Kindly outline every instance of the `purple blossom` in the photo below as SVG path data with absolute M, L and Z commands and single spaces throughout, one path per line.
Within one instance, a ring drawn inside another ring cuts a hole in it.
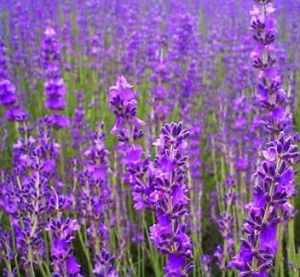
M 63 220 L 61 213 L 58 219 L 51 218 L 49 223 L 45 229 L 51 234 L 52 241 L 51 256 L 53 260 L 52 264 L 55 268 L 54 273 L 53 271 L 54 276 L 75 277 L 81 277 L 80 270 L 80 266 L 73 255 L 73 251 L 72 244 L 74 240 L 73 232 L 79 231 L 80 227 L 77 223 L 76 220 L 68 218 Z
M 155 186 L 152 194 L 154 197 L 154 211 L 156 212 L 157 224 L 150 227 L 150 238 L 160 252 L 167 255 L 167 262 L 165 268 L 166 276 L 180 276 L 187 274 L 193 270 L 193 263 L 188 261 L 193 257 L 191 240 L 185 232 L 186 226 L 180 222 L 180 218 L 185 218 L 187 211 L 186 207 L 188 203 L 187 190 L 186 186 L 184 182 L 185 176 L 185 170 L 184 168 L 187 157 L 183 155 L 186 148 L 185 141 L 189 134 L 187 130 L 183 129 L 181 123 L 173 123 L 162 126 L 161 135 L 155 144 L 159 147 L 159 154 L 156 156 L 154 164 L 155 168 Z
M 53 127 L 55 129 L 60 129 L 68 127 L 70 125 L 70 121 L 69 117 L 63 115 L 57 114 L 51 114 L 53 115 L 49 115 L 45 117 L 44 116 L 44 120 L 47 126 Z
M 8 109 L 5 114 L 5 117 L 10 121 L 14 121 L 21 122 L 28 121 L 29 119 L 29 115 L 26 111 L 21 108 L 17 107 L 13 107 L 13 108 Z
M 247 205 L 248 217 L 244 222 L 242 231 L 246 234 L 247 238 L 242 240 L 242 244 L 240 252 L 231 261 L 230 266 L 239 269 L 243 276 L 257 275 L 258 276 L 267 276 L 268 269 L 273 266 L 273 261 L 278 247 L 277 236 L 276 238 L 278 224 L 285 220 L 285 213 L 281 214 L 280 210 L 284 210 L 284 207 L 288 207 L 288 214 L 295 209 L 289 204 L 288 206 L 288 201 L 293 195 L 292 191 L 295 189 L 294 178 L 294 172 L 291 168 L 290 165 L 295 163 L 300 155 L 297 147 L 291 138 L 285 137 L 282 132 L 278 139 L 274 142 L 268 144 L 268 149 L 264 153 L 264 158 L 257 173 L 259 177 L 259 182 L 254 188 L 253 201 Z
M 14 253 L 12 244 L 13 242 L 12 234 L 9 230 L 5 230 L 1 224 L 0 226 L 0 255 L 1 259 L 0 261 L 5 263 L 6 265 L 2 272 L 3 276 L 7 277 L 11 277 L 16 275 L 17 273 L 17 268 L 16 268 L 12 266 L 12 262 L 16 253 Z
M 97 254 L 96 257 L 96 263 L 93 272 L 94 273 L 96 277 L 117 277 L 119 276 L 113 264 L 115 258 L 111 256 L 110 255 L 108 251 L 104 249 L 102 249 L 101 253 Z
M 67 104 L 65 97 L 66 93 L 66 89 L 65 85 L 64 80 L 61 76 L 60 69 L 60 51 L 58 43 L 56 37 L 56 33 L 54 29 L 50 27 L 45 29 L 42 45 L 42 56 L 45 75 L 46 79 L 44 85 L 44 93 L 46 97 L 45 104 L 45 108 L 55 111 L 59 111 L 64 109 Z M 54 114 L 50 116 L 51 125 L 55 128 L 58 129 L 67 127 L 69 125 L 69 121 L 65 116 Z
M 211 268 L 211 264 L 212 260 L 210 256 L 208 255 L 203 255 L 200 257 L 200 261 L 202 266 L 202 272 L 204 277 L 211 277 L 212 275 Z
M 254 33 L 254 39 L 256 43 L 256 48 L 252 51 L 251 56 L 255 68 L 259 70 L 258 76 L 259 78 L 259 83 L 257 87 L 257 100 L 260 106 L 266 111 L 261 122 L 266 129 L 278 136 L 279 132 L 287 129 L 291 125 L 292 117 L 286 110 L 288 100 L 287 97 L 287 92 L 283 89 L 281 77 L 278 75 L 276 65 L 276 59 L 274 55 L 276 50 L 273 44 L 277 33 L 276 19 L 274 17 L 275 8 L 273 6 L 272 1 L 255 1 L 252 12 L 250 10 L 251 20 L 251 28 Z
M 7 77 L 7 71 L 6 73 L 7 68 L 6 55 L 6 48 L 3 42 L 1 36 L 0 39 L 0 105 L 7 106 L 12 106 L 16 103 L 17 99 L 16 90 L 15 86 L 12 83 Z
M 136 112 L 136 103 L 137 105 L 136 97 L 133 91 L 132 92 L 132 87 L 123 76 L 118 78 L 115 86 L 110 87 L 109 94 L 109 101 L 111 108 L 112 106 L 113 111 L 116 116 L 116 123 L 111 132 L 113 134 L 119 134 L 119 140 L 131 140 L 135 138 L 130 138 L 130 136 L 138 135 L 139 129 L 130 130 L 124 126 L 131 124 L 135 127 L 138 128 L 146 124 L 142 120 L 138 119 Z M 128 132 L 136 132 L 132 134 Z M 123 128 L 125 127 L 125 131 Z

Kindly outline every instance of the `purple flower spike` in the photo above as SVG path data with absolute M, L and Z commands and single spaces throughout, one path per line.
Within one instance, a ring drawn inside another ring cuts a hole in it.
M 204 277 L 210 277 L 212 276 L 211 267 L 211 263 L 212 261 L 211 256 L 207 255 L 203 255 L 200 257 L 200 261 L 202 266 L 202 272 Z
M 16 90 L 15 87 L 7 77 L 7 71 L 6 73 L 7 68 L 6 57 L 6 48 L 0 36 L 0 105 L 5 106 L 12 106 L 16 104 L 17 100 Z
M 115 86 L 110 87 L 109 94 L 109 102 L 112 109 L 117 118 L 116 123 L 111 132 L 113 134 L 119 134 L 119 137 L 125 137 L 121 139 L 129 139 L 130 134 L 124 133 L 126 132 L 121 132 L 126 125 L 132 125 L 137 128 L 145 125 L 145 122 L 137 118 L 137 113 L 136 115 L 137 106 L 136 108 L 137 102 L 136 97 L 133 91 L 132 92 L 132 87 L 123 76 L 118 78 Z
M 54 276 L 71 277 L 83 277 L 80 273 L 80 266 L 77 262 L 73 254 L 72 242 L 74 241 L 73 233 L 79 230 L 80 226 L 77 224 L 76 220 L 68 218 L 69 219 L 63 219 L 61 213 L 58 219 L 51 218 L 49 224 L 45 229 L 51 234 L 52 241 L 51 256 L 53 260 L 52 265 L 55 267 Z
M 289 220 L 293 210 L 292 205 L 287 201 L 294 196 L 295 186 L 295 172 L 289 167 L 299 159 L 300 154 L 297 147 L 291 138 L 286 137 L 281 132 L 277 141 L 268 144 L 268 150 L 264 152 L 264 158 L 257 173 L 259 177 L 259 182 L 254 188 L 254 194 L 253 201 L 249 203 L 246 207 L 248 211 L 248 218 L 244 220 L 243 231 L 248 238 L 242 240 L 242 244 L 240 252 L 231 261 L 230 266 L 236 268 L 241 271 L 241 276 L 267 276 L 267 272 L 273 265 L 273 260 L 275 257 L 278 245 L 277 238 L 277 227 L 282 221 Z M 287 207 L 287 213 L 280 211 L 284 211 Z
M 188 203 L 187 190 L 185 183 L 185 165 L 187 158 L 184 154 L 187 148 L 186 140 L 189 135 L 188 131 L 182 128 L 182 123 L 173 123 L 162 126 L 161 134 L 154 145 L 158 147 L 159 152 L 152 163 L 148 157 L 146 160 L 137 159 L 133 162 L 127 165 L 127 169 L 132 190 L 133 199 L 135 203 L 134 207 L 138 210 L 151 210 L 156 213 L 157 223 L 150 227 L 150 239 L 161 253 L 167 255 L 167 262 L 165 268 L 166 276 L 174 277 L 185 276 L 194 269 L 193 263 L 189 261 L 193 258 L 191 240 L 186 233 L 186 225 L 182 223 L 187 215 L 187 207 Z
M 14 108 L 8 109 L 5 113 L 5 117 L 10 121 L 14 121 L 21 122 L 28 121 L 29 119 L 29 114 L 21 108 L 17 107 L 12 107 Z
M 1 81 L 0 79 L 0 104 L 4 106 L 11 106 L 15 104 L 17 100 L 17 96 L 16 94 L 15 87 L 10 81 L 6 79 L 2 79 Z
M 294 137 L 288 137 L 287 133 L 291 131 L 292 119 L 292 114 L 289 113 L 289 100 L 287 92 L 283 89 L 281 77 L 277 73 L 274 42 L 277 34 L 276 20 L 274 16 L 275 8 L 273 7 L 272 0 L 255 0 L 253 8 L 250 12 L 251 18 L 251 28 L 254 33 L 253 37 L 256 43 L 256 48 L 251 54 L 253 65 L 258 71 L 259 83 L 257 87 L 257 101 L 260 107 L 264 109 L 264 113 L 259 121 L 271 134 L 271 142 L 267 144 L 267 150 L 261 152 L 264 160 L 261 162 L 257 172 L 257 177 L 253 193 L 253 201 L 246 205 L 248 216 L 244 221 L 242 231 L 246 234 L 246 238 L 242 240 L 240 252 L 230 261 L 230 266 L 239 270 L 241 276 L 258 276 L 267 277 L 269 271 L 273 266 L 273 262 L 277 252 L 278 244 L 283 242 L 277 242 L 277 229 L 278 225 L 292 219 L 295 214 L 295 210 L 292 205 L 288 202 L 296 193 L 295 174 L 293 167 L 299 160 L 299 152 Z
M 64 109 L 67 104 L 65 97 L 66 93 L 66 89 L 65 85 L 64 80 L 61 76 L 60 67 L 60 48 L 57 41 L 56 37 L 56 33 L 54 29 L 50 27 L 45 29 L 42 45 L 42 56 L 45 75 L 46 79 L 44 85 L 44 93 L 46 97 L 45 104 L 45 108 L 55 111 L 60 111 Z M 60 129 L 69 126 L 69 119 L 65 116 L 54 114 L 48 118 L 51 126 L 56 129 Z
M 167 255 L 167 262 L 165 268 L 166 276 L 184 276 L 193 270 L 193 264 L 189 261 L 193 258 L 191 241 L 185 232 L 186 226 L 181 223 L 187 215 L 187 203 L 188 205 L 187 189 L 184 182 L 185 178 L 185 163 L 187 159 L 184 153 L 187 146 L 185 141 L 189 135 L 189 132 L 183 128 L 181 123 L 173 123 L 169 124 L 165 124 L 162 128 L 160 137 L 155 144 L 159 147 L 159 154 L 156 156 L 154 164 L 154 181 L 155 185 L 151 194 L 153 198 L 153 208 L 156 213 L 157 220 L 157 224 L 150 227 L 150 238 L 160 252 Z
M 51 114 L 53 115 L 46 116 L 44 119 L 47 125 L 53 127 L 55 129 L 59 129 L 68 127 L 70 124 L 70 122 L 69 117 L 63 115 L 57 114 Z
M 251 28 L 254 33 L 253 37 L 256 43 L 256 48 L 252 51 L 251 56 L 254 68 L 258 70 L 259 83 L 257 87 L 257 94 L 256 96 L 258 104 L 266 111 L 261 121 L 262 125 L 270 132 L 278 136 L 279 132 L 288 129 L 292 122 L 292 115 L 285 111 L 288 103 L 287 93 L 282 86 L 282 78 L 278 75 L 276 65 L 276 58 L 274 54 L 276 51 L 274 44 L 277 32 L 276 20 L 274 17 L 275 8 L 273 6 L 272 1 L 256 0 L 252 11 L 250 11 L 251 19 Z
M 13 260 L 16 253 L 14 253 L 12 245 L 13 241 L 12 235 L 10 231 L 4 229 L 0 223 L 0 262 L 4 262 L 6 264 L 6 268 L 4 268 L 2 272 L 3 276 L 11 277 L 12 276 L 16 276 L 16 268 L 12 268 L 10 265 L 11 261 Z
M 96 263 L 93 272 L 94 273 L 96 277 L 117 277 L 119 276 L 116 270 L 113 265 L 115 258 L 110 256 L 109 252 L 104 249 L 103 248 L 101 253 L 96 255 Z

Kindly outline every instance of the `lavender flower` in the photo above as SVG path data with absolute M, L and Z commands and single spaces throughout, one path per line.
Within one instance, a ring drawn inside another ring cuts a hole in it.
M 44 91 L 46 98 L 45 104 L 45 108 L 55 111 L 62 110 L 66 107 L 66 102 L 65 98 L 66 90 L 64 80 L 61 76 L 59 65 L 60 61 L 60 52 L 58 43 L 56 39 L 56 33 L 54 29 L 50 27 L 45 29 L 42 47 L 42 55 L 45 74 L 46 80 L 44 86 Z M 69 121 L 67 117 L 57 114 L 53 114 L 48 122 L 50 126 L 58 129 L 63 128 L 69 125 Z
M 7 106 L 12 106 L 16 103 L 17 99 L 16 90 L 15 86 L 12 83 L 7 77 L 7 71 L 6 52 L 6 48 L 0 36 L 0 105 Z
M 101 253 L 97 254 L 96 257 L 96 263 L 93 272 L 94 273 L 96 277 L 117 277 L 119 276 L 116 270 L 113 265 L 114 261 L 114 257 L 111 257 L 109 253 L 109 252 L 104 249 L 102 249 Z
M 208 255 L 202 255 L 200 258 L 202 272 L 204 277 L 211 277 L 212 275 L 211 268 L 211 264 L 212 260 L 210 256 Z
M 5 267 L 2 272 L 2 273 L 4 277 L 11 277 L 16 276 L 16 273 L 17 269 L 13 267 L 12 262 L 16 253 L 14 253 L 12 245 L 13 241 L 12 235 L 10 231 L 9 230 L 5 230 L 1 224 L 0 227 L 0 257 L 1 257 L 0 261 L 5 263 Z
M 117 148 L 118 152 L 118 156 L 120 160 L 120 164 L 126 168 L 138 165 L 142 161 L 141 157 L 143 153 L 142 147 L 135 143 L 144 135 L 141 126 L 145 126 L 145 122 L 141 120 L 137 117 L 137 102 L 135 94 L 132 89 L 132 86 L 128 84 L 126 79 L 122 76 L 117 79 L 116 85 L 110 88 L 109 95 L 109 103 L 116 117 L 116 123 L 111 132 L 113 134 L 118 134 L 118 144 Z M 115 201 L 122 201 L 121 205 L 122 209 L 117 212 L 124 214 L 120 220 L 122 223 L 121 249 L 127 245 L 126 238 L 127 236 L 135 236 L 130 233 L 131 228 L 129 219 L 125 211 L 128 209 L 124 204 L 124 200 L 127 199 L 127 190 L 122 190 L 120 200 L 118 199 Z M 132 175 L 128 172 L 124 172 L 121 168 L 121 179 L 124 183 L 131 184 Z M 124 251 L 120 251 L 121 255 Z
M 168 70 L 166 61 L 164 61 L 161 52 L 161 56 L 155 60 L 152 64 L 153 70 L 154 71 L 151 77 L 151 80 L 155 85 L 151 93 L 152 98 L 150 104 L 152 106 L 152 110 L 150 115 L 150 119 L 152 124 L 152 129 L 158 128 L 157 132 L 159 132 L 161 123 L 165 121 L 167 117 L 169 112 L 169 108 L 166 104 L 166 100 L 167 90 L 165 86 L 170 78 Z M 154 130 L 152 130 L 153 135 L 157 134 L 153 132 Z
M 7 176 L 5 182 L 8 186 L 2 188 L 1 194 L 6 195 L 1 202 L 1 207 L 5 213 L 10 219 L 13 232 L 15 232 L 16 244 L 21 263 L 20 264 L 28 276 L 34 276 L 34 273 L 37 268 L 43 268 L 42 264 L 46 254 L 45 244 L 42 235 L 45 225 L 45 218 L 50 209 L 47 204 L 47 200 L 50 195 L 50 188 L 49 183 L 55 172 L 56 159 L 58 152 L 59 146 L 55 141 L 51 139 L 51 132 L 45 132 L 42 127 L 37 138 L 30 135 L 31 128 L 25 124 L 27 123 L 22 121 L 23 125 L 19 127 L 21 137 L 14 145 L 13 157 L 14 167 Z
M 277 72 L 276 63 L 274 56 L 275 49 L 273 45 L 277 31 L 276 20 L 273 16 L 275 10 L 271 0 L 256 0 L 251 13 L 251 27 L 254 32 L 254 38 L 257 44 L 256 49 L 252 52 L 253 64 L 255 68 L 259 69 L 259 76 L 260 81 L 257 90 L 258 94 L 257 99 L 261 107 L 266 111 L 262 118 L 262 122 L 264 127 L 272 133 L 272 141 L 267 145 L 269 149 L 261 152 L 265 160 L 261 162 L 260 167 L 257 172 L 258 178 L 254 188 L 254 192 L 253 201 L 246 206 L 248 213 L 248 218 L 244 220 L 243 228 L 243 232 L 247 234 L 247 239 L 243 239 L 241 249 L 231 262 L 231 266 L 240 270 L 242 276 L 267 276 L 269 270 L 273 265 L 273 260 L 277 252 L 278 244 L 283 242 L 277 240 L 277 229 L 278 225 L 293 218 L 295 211 L 292 205 L 287 201 L 295 195 L 295 173 L 292 166 L 298 161 L 299 153 L 294 138 L 288 137 L 283 131 L 286 133 L 291 130 L 291 126 L 292 116 L 287 109 L 288 103 L 288 99 L 286 91 L 282 88 L 282 81 Z
M 231 266 L 241 271 L 241 276 L 267 276 L 268 269 L 272 267 L 278 244 L 276 236 L 277 232 L 277 226 L 289 215 L 295 210 L 287 201 L 295 195 L 295 171 L 289 166 L 296 162 L 300 154 L 297 146 L 293 143 L 293 139 L 285 136 L 282 132 L 277 141 L 268 144 L 268 149 L 263 152 L 264 158 L 258 171 L 259 183 L 254 188 L 254 194 L 253 201 L 247 205 L 248 217 L 244 222 L 243 227 L 243 231 L 248 237 L 242 240 L 241 250 L 230 263 Z
M 87 234 L 89 238 L 89 247 L 93 250 L 95 254 L 100 254 L 102 247 L 107 247 L 109 238 L 109 230 L 105 223 L 105 219 L 109 213 L 111 198 L 110 196 L 111 192 L 107 179 L 108 155 L 108 151 L 105 147 L 105 141 L 106 137 L 104 131 L 104 124 L 97 126 L 97 131 L 92 133 L 89 147 L 83 154 L 84 158 L 83 163 L 84 169 L 78 173 L 78 179 L 81 186 L 80 195 L 80 209 L 79 213 L 83 216 L 84 222 L 88 223 Z
M 282 81 L 277 72 L 276 65 L 276 60 L 274 56 L 275 48 L 273 44 L 277 31 L 276 20 L 273 16 L 275 9 L 273 6 L 272 1 L 256 0 L 253 9 L 250 13 L 251 17 L 251 28 L 254 33 L 253 37 L 256 43 L 256 47 L 254 51 L 252 51 L 251 56 L 255 68 L 259 70 L 258 76 L 260 80 L 257 89 L 257 99 L 260 106 L 265 110 L 265 114 L 261 120 L 263 125 L 266 128 L 277 136 L 282 131 L 286 129 L 291 124 L 292 118 L 290 114 L 285 111 L 285 107 L 287 106 L 287 94 L 282 85 Z
M 156 157 L 155 162 L 155 189 L 152 193 L 155 199 L 154 205 L 157 219 L 157 224 L 150 227 L 150 238 L 160 252 L 167 255 L 167 262 L 165 268 L 166 276 L 185 276 L 193 270 L 193 263 L 188 261 L 193 258 L 191 240 L 185 232 L 186 226 L 182 222 L 187 215 L 187 209 L 188 199 L 186 186 L 184 182 L 185 176 L 185 164 L 187 157 L 183 154 L 186 147 L 185 141 L 189 134 L 187 130 L 183 129 L 181 123 L 172 123 L 166 124 L 162 127 L 161 134 L 155 145 L 159 147 L 159 153 Z
M 46 229 L 51 235 L 52 241 L 51 256 L 53 260 L 52 265 L 54 266 L 54 270 L 53 275 L 59 277 L 83 277 L 80 273 L 80 266 L 77 262 L 73 254 L 72 242 L 74 241 L 73 233 L 79 230 L 79 226 L 76 221 L 76 220 L 68 218 L 69 219 L 63 219 L 60 213 L 58 219 L 51 218 L 49 223 Z
M 116 117 L 116 123 L 111 132 L 113 134 L 119 134 L 119 141 L 129 142 L 137 136 L 141 137 L 140 131 L 137 128 L 146 124 L 137 117 L 136 110 L 137 101 L 131 85 L 127 81 L 123 76 L 118 78 L 115 86 L 110 87 L 109 94 L 109 102 L 111 106 Z M 136 128 L 133 130 L 128 129 L 129 124 Z M 129 137 L 133 135 L 132 139 Z M 125 130 L 123 129 L 125 126 Z
M 224 241 L 223 246 L 217 246 L 214 255 L 217 260 L 217 263 L 221 271 L 226 272 L 228 260 L 230 260 L 231 256 L 233 253 L 234 241 L 233 232 L 235 221 L 234 216 L 233 218 L 234 210 L 232 208 L 236 203 L 237 196 L 234 190 L 235 188 L 235 182 L 233 177 L 229 176 L 226 180 L 224 186 L 224 200 L 223 198 L 224 206 L 224 211 L 221 213 L 217 222 L 218 223 L 219 231 Z

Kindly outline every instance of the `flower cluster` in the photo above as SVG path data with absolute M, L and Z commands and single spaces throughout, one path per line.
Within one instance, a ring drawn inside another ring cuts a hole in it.
M 80 204 L 79 202 L 80 211 L 78 211 L 82 216 L 88 225 L 87 232 L 89 239 L 89 246 L 93 249 L 96 254 L 99 254 L 102 246 L 108 247 L 109 230 L 104 221 L 108 215 L 111 196 L 111 191 L 107 179 L 107 165 L 108 161 L 107 159 L 108 151 L 105 147 L 105 141 L 106 137 L 104 131 L 104 125 L 97 126 L 97 131 L 92 133 L 89 147 L 83 154 L 84 159 L 83 162 L 83 170 L 79 172 L 78 177 L 80 188 L 79 192 L 80 198 Z
M 292 118 L 290 114 L 286 112 L 285 108 L 288 101 L 287 92 L 283 89 L 281 77 L 278 75 L 276 67 L 276 61 L 274 54 L 276 50 L 273 44 L 277 32 L 276 21 L 273 15 L 275 9 L 273 6 L 272 1 L 256 0 L 253 9 L 250 13 L 251 17 L 251 28 L 254 33 L 253 37 L 256 42 L 256 49 L 251 53 L 251 57 L 253 60 L 253 66 L 260 71 L 258 75 L 260 81 L 257 88 L 257 99 L 260 106 L 266 111 L 261 121 L 268 130 L 277 135 L 291 124 Z
M 19 107 L 17 103 L 18 97 L 16 93 L 16 88 L 14 84 L 10 81 L 7 75 L 6 47 L 0 36 L 0 106 L 3 106 L 7 108 L 5 115 L 6 119 L 10 121 L 18 121 L 20 122 L 28 120 L 29 116 L 23 109 Z
M 190 132 L 182 128 L 182 123 L 172 123 L 170 124 L 165 124 L 162 128 L 160 137 L 155 144 L 159 147 L 159 152 L 155 159 L 154 165 L 155 167 L 155 189 L 152 194 L 154 198 L 154 209 L 156 213 L 157 223 L 150 227 L 150 238 L 160 252 L 167 255 L 167 263 L 165 267 L 166 276 L 185 276 L 193 270 L 193 263 L 188 261 L 193 257 L 191 240 L 185 232 L 186 226 L 183 222 L 187 212 L 188 197 L 187 196 L 187 189 L 185 183 L 185 164 L 187 157 L 183 154 L 186 147 L 186 140 Z
M 146 124 L 142 120 L 138 119 L 137 114 L 137 102 L 136 97 L 131 85 L 127 82 L 126 78 L 122 76 L 117 78 L 117 81 L 115 86 L 110 87 L 109 92 L 109 102 L 116 117 L 116 123 L 111 132 L 113 134 L 119 134 L 118 141 L 125 143 L 131 143 L 142 136 L 142 132 L 138 128 Z M 132 125 L 133 130 L 129 129 Z
M 61 76 L 60 69 L 60 52 L 58 43 L 56 39 L 56 33 L 54 29 L 50 27 L 45 29 L 42 45 L 42 58 L 45 74 L 46 80 L 44 84 L 44 93 L 46 97 L 45 108 L 55 111 L 63 110 L 66 107 L 67 103 L 65 99 L 66 89 L 65 85 L 64 80 Z M 54 127 L 58 129 L 63 128 L 69 125 L 69 121 L 67 117 L 57 114 L 52 115 L 48 116 L 49 125 Z
M 102 249 L 101 253 L 97 254 L 96 257 L 96 263 L 93 272 L 94 273 L 96 277 L 117 277 L 119 276 L 114 266 L 113 265 L 115 257 L 110 256 L 109 252 L 104 249 Z
M 0 36 L 0 105 L 7 106 L 11 106 L 15 104 L 17 100 L 16 90 L 15 87 L 7 77 L 7 71 L 6 73 L 7 68 L 6 55 L 6 47 L 1 38 Z
M 300 153 L 297 146 L 293 143 L 293 139 L 287 137 L 281 132 L 277 141 L 268 144 L 268 149 L 263 152 L 264 158 L 258 171 L 259 180 L 259 184 L 254 187 L 254 200 L 247 205 L 248 217 L 244 222 L 243 228 L 243 232 L 247 234 L 247 239 L 243 239 L 241 249 L 231 262 L 231 266 L 241 270 L 241 276 L 267 276 L 268 269 L 272 267 L 278 244 L 276 236 L 278 224 L 283 220 L 289 219 L 294 213 L 294 209 L 288 200 L 294 196 L 296 192 L 295 177 L 295 171 L 291 169 L 291 165 L 295 163 L 299 158 Z
M 80 265 L 77 263 L 73 253 L 72 243 L 74 240 L 73 232 L 80 230 L 80 226 L 77 224 L 76 220 L 68 218 L 69 219 L 63 219 L 60 213 L 58 219 L 51 218 L 46 230 L 50 232 L 52 241 L 51 255 L 53 259 L 54 275 L 52 276 L 59 277 L 83 277 L 80 273 Z
M 224 186 L 226 190 L 224 193 L 224 212 L 221 213 L 218 220 L 218 224 L 219 230 L 224 241 L 224 246 L 217 246 L 214 255 L 217 261 L 219 267 L 222 271 L 226 271 L 227 267 L 228 258 L 230 258 L 233 253 L 234 241 L 233 235 L 233 231 L 235 220 L 233 216 L 233 212 L 232 208 L 236 203 L 236 199 L 237 197 L 234 191 L 235 183 L 233 177 L 229 176 L 227 179 Z
M 207 255 L 201 255 L 200 260 L 202 268 L 202 273 L 204 277 L 210 277 L 212 276 L 211 267 L 211 263 L 212 261 L 211 256 Z
M 118 144 L 116 148 L 119 161 L 122 167 L 121 172 L 121 187 L 123 182 L 127 184 L 131 184 L 131 174 L 127 171 L 129 170 L 123 171 L 129 167 L 134 167 L 142 162 L 142 158 L 143 150 L 141 145 L 137 144 L 138 140 L 144 136 L 143 131 L 141 127 L 145 125 L 145 122 L 141 120 L 137 117 L 137 103 L 136 96 L 131 86 L 123 76 L 118 78 L 115 86 L 110 87 L 109 94 L 109 103 L 116 117 L 116 123 L 110 132 L 113 134 L 118 135 Z M 120 221 L 122 222 L 122 238 L 120 255 L 124 254 L 123 248 L 129 243 L 124 238 L 127 236 L 131 236 L 131 240 L 134 241 L 136 234 L 131 233 L 132 226 L 129 225 L 126 213 L 127 208 L 123 203 L 118 203 L 117 208 L 121 204 L 122 208 L 119 212 L 124 213 Z M 121 202 L 125 201 L 122 199 L 128 199 L 129 190 L 118 188 L 115 189 L 121 194 Z
M 158 147 L 159 152 L 153 162 L 148 158 L 143 161 L 138 162 L 129 165 L 127 169 L 130 176 L 130 183 L 132 187 L 132 191 L 133 199 L 135 203 L 134 207 L 138 210 L 151 210 L 156 213 L 157 223 L 150 227 L 150 238 L 160 252 L 167 255 L 167 263 L 165 267 L 166 276 L 185 276 L 193 270 L 193 264 L 189 261 L 193 258 L 191 241 L 186 232 L 186 227 L 184 220 L 187 215 L 187 207 L 188 203 L 187 190 L 185 183 L 185 165 L 187 158 L 184 154 L 187 146 L 185 139 L 190 135 L 187 130 L 182 128 L 182 123 L 165 124 L 162 128 L 161 134 L 154 145 Z
M 134 202 L 134 208 L 137 210 L 154 210 L 154 204 L 155 198 L 153 194 L 155 190 L 155 169 L 153 164 L 150 160 L 150 156 L 144 160 L 140 160 L 139 162 L 128 165 L 127 170 L 130 176 L 130 182 L 132 190 L 132 195 Z
M 141 145 L 135 144 L 139 139 L 143 137 L 143 131 L 140 127 L 145 125 L 145 122 L 141 120 L 137 117 L 137 107 L 136 109 L 137 102 L 136 98 L 131 86 L 123 76 L 122 76 L 117 79 L 116 85 L 110 88 L 109 95 L 110 104 L 116 116 L 116 123 L 111 132 L 113 134 L 118 134 L 118 141 L 119 143 L 118 148 L 121 158 L 121 162 L 125 167 L 134 166 L 141 162 L 141 156 L 143 152 Z M 129 176 L 126 176 L 125 179 L 129 179 Z M 131 180 L 126 180 L 129 182 Z
M 3 276 L 7 277 L 14 276 L 17 274 L 17 269 L 12 267 L 11 265 L 11 261 L 12 261 L 16 253 L 14 253 L 12 245 L 13 241 L 12 235 L 10 231 L 4 229 L 2 225 L 0 225 L 0 257 L 1 257 L 0 261 L 5 263 L 7 267 L 3 269 Z
M 288 111 L 287 107 L 289 99 L 287 93 L 283 88 L 281 78 L 278 74 L 276 66 L 276 60 L 274 56 L 275 50 L 273 44 L 277 32 L 276 21 L 273 15 L 275 10 L 271 0 L 256 0 L 253 9 L 250 13 L 251 17 L 251 28 L 254 32 L 254 39 L 257 44 L 256 49 L 252 52 L 253 64 L 259 71 L 259 83 L 257 89 L 257 99 L 259 104 L 265 111 L 261 121 L 266 128 L 271 132 L 271 142 L 267 144 L 268 149 L 262 152 L 263 160 L 260 164 L 257 174 L 257 181 L 254 187 L 253 200 L 245 206 L 249 216 L 244 221 L 242 231 L 247 235 L 247 239 L 242 239 L 241 248 L 240 252 L 231 261 L 230 266 L 239 270 L 241 276 L 268 276 L 269 269 L 273 267 L 273 263 L 277 250 L 278 246 L 283 241 L 277 241 L 277 237 L 278 233 L 277 229 L 278 225 L 293 218 L 295 214 L 295 209 L 288 201 L 296 194 L 295 175 L 293 167 L 297 162 L 300 154 L 296 145 L 296 136 L 292 137 L 287 137 L 287 132 L 291 131 L 292 116 Z
M 1 200 L 0 205 L 5 214 L 11 218 L 12 227 L 15 233 L 16 247 L 19 253 L 21 260 L 21 264 L 28 276 L 31 276 L 36 267 L 41 266 L 41 262 L 45 256 L 45 245 L 41 235 L 45 222 L 46 215 L 49 210 L 46 200 L 50 195 L 50 188 L 49 183 L 53 175 L 55 164 L 55 156 L 57 152 L 57 144 L 52 140 L 48 132 L 47 134 L 40 132 L 38 139 L 30 136 L 27 127 L 19 127 L 21 133 L 25 136 L 20 138 L 14 146 L 14 167 L 7 176 L 4 182 L 5 186 L 1 187 Z
M 163 57 L 159 57 L 152 63 L 153 73 L 150 78 L 155 85 L 155 86 L 151 92 L 152 98 L 150 104 L 152 107 L 152 111 L 150 115 L 151 123 L 153 124 L 152 129 L 155 126 L 159 126 L 161 122 L 165 121 L 169 113 L 169 109 L 166 103 L 166 85 L 170 78 L 168 70 L 166 61 L 163 60 Z

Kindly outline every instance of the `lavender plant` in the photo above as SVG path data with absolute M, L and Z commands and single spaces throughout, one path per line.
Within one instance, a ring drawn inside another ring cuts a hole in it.
M 289 137 L 282 131 L 291 132 L 291 124 L 292 116 L 286 108 L 288 100 L 286 91 L 282 87 L 281 80 L 277 73 L 275 65 L 276 61 L 273 55 L 274 51 L 272 44 L 275 40 L 276 28 L 276 21 L 272 15 L 275 10 L 271 1 L 255 1 L 254 7 L 250 14 L 252 15 L 251 26 L 255 33 L 254 38 L 257 43 L 257 49 L 251 53 L 254 60 L 254 67 L 259 68 L 259 77 L 262 81 L 258 86 L 259 98 L 259 102 L 266 111 L 262 116 L 262 123 L 267 130 L 271 131 L 272 137 L 267 150 L 262 152 L 265 160 L 261 162 L 260 168 L 257 172 L 258 176 L 257 184 L 254 187 L 253 201 L 247 205 L 248 217 L 245 221 L 243 227 L 243 231 L 248 234 L 248 238 L 242 241 L 241 251 L 235 257 L 231 263 L 231 266 L 238 268 L 242 275 L 249 276 L 255 275 L 260 276 L 266 276 L 269 269 L 273 267 L 273 261 L 276 255 L 276 263 L 275 272 L 276 276 L 283 274 L 282 270 L 280 255 L 282 255 L 282 230 L 281 225 L 287 221 L 292 220 L 295 215 L 295 211 L 291 203 L 287 202 L 296 194 L 295 183 L 295 173 L 293 166 L 297 163 L 299 154 L 297 146 L 292 143 L 297 143 L 297 136 Z

